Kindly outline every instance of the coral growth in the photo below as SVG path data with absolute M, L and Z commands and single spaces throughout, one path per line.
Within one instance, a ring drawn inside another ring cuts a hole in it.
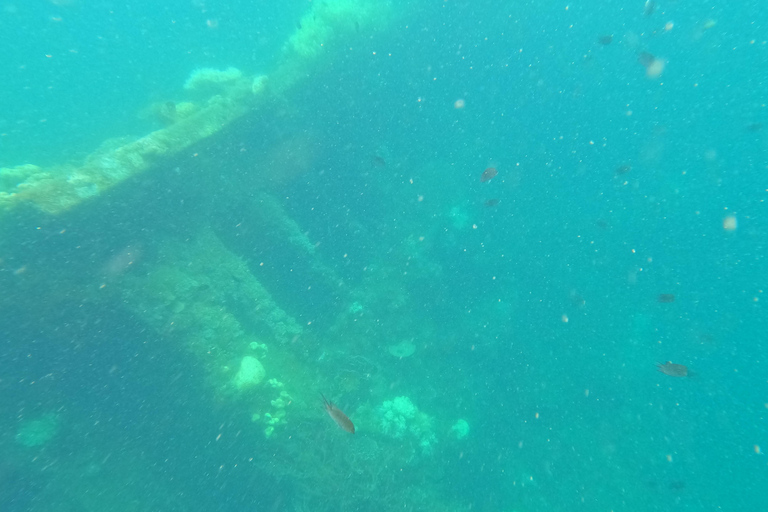
M 235 388 L 241 391 L 253 388 L 262 382 L 266 374 L 264 367 L 260 361 L 256 357 L 250 356 L 244 356 L 241 361 L 239 369 L 232 382 Z
M 120 286 L 114 289 L 129 308 L 160 332 L 172 332 L 177 336 L 206 363 L 217 388 L 229 392 L 255 386 L 264 379 L 263 367 L 256 356 L 242 354 L 247 349 L 265 351 L 262 344 L 253 340 L 258 334 L 275 341 L 292 340 L 302 332 L 301 326 L 277 304 L 269 292 L 251 273 L 246 263 L 226 248 L 212 230 L 204 229 L 196 237 L 174 241 L 169 240 L 161 249 L 165 259 L 155 264 L 148 273 L 126 273 Z M 184 265 L 176 265 L 178 261 L 190 262 Z M 235 361 L 237 366 L 228 371 Z M 232 376 L 236 367 L 238 376 Z
M 276 391 L 279 390 L 278 396 L 274 399 L 269 401 L 271 410 L 263 414 L 255 413 L 251 415 L 251 422 L 261 422 L 265 425 L 264 434 L 266 438 L 270 438 L 274 433 L 277 426 L 286 424 L 287 406 L 292 403 L 292 399 L 288 392 L 283 389 L 284 384 L 276 379 L 273 378 L 268 380 L 268 386 Z
M 214 90 L 219 89 L 225 86 L 231 85 L 241 79 L 243 75 L 241 71 L 234 67 L 230 67 L 222 70 L 211 68 L 199 68 L 193 71 L 184 84 L 184 89 L 189 90 Z
M 399 396 L 392 400 L 383 402 L 377 409 L 377 414 L 379 418 L 379 426 L 383 434 L 396 439 L 408 438 L 418 443 L 422 453 L 430 453 L 437 439 L 432 430 L 432 418 L 418 410 L 408 396 Z

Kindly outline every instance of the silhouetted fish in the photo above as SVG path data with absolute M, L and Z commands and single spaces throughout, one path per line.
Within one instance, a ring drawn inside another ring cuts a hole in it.
M 655 10 L 656 5 L 654 0 L 647 0 L 644 5 L 644 9 L 643 14 L 647 17 L 652 15 Z
M 494 199 L 489 199 L 484 202 L 484 205 L 487 207 L 492 207 L 496 206 L 499 202 L 499 199 Z
M 638 63 L 639 61 L 646 69 L 654 63 L 656 59 L 654 55 L 648 52 L 642 51 L 638 56 Z
M 480 182 L 485 182 L 489 181 L 495 177 L 498 173 L 497 169 L 493 167 L 490 167 L 485 169 L 480 178 Z
M 675 364 L 669 361 L 663 364 L 657 363 L 657 369 L 662 373 L 669 376 L 676 377 L 685 377 L 689 376 L 689 372 L 687 367 L 683 365 L 679 364 Z
M 324 402 L 325 410 L 340 428 L 352 434 L 355 434 L 355 427 L 351 420 L 331 402 L 327 401 L 325 397 L 321 394 Z
M 371 166 L 374 167 L 385 167 L 386 165 L 386 161 L 381 156 L 377 155 L 372 155 L 371 160 Z
M 613 34 L 608 34 L 610 35 L 605 35 L 601 36 L 598 38 L 598 42 L 603 45 L 610 45 L 613 39 Z
M 663 303 L 671 303 L 675 301 L 675 294 L 663 293 L 659 294 L 657 298 L 658 302 Z

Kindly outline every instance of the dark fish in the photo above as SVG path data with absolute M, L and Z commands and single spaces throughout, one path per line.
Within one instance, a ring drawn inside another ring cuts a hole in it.
M 675 364 L 669 361 L 663 364 L 657 363 L 657 369 L 662 373 L 669 376 L 676 377 L 689 377 L 689 372 L 687 367 L 683 365 L 679 364 Z
M 668 485 L 669 489 L 679 491 L 685 489 L 686 485 L 687 484 L 683 481 L 679 480 L 674 480 L 668 483 L 670 484 Z
M 382 157 L 377 155 L 373 155 L 371 158 L 371 165 L 374 167 L 384 167 L 386 166 L 386 162 Z
M 608 34 L 610 35 L 605 35 L 601 36 L 598 38 L 598 42 L 603 45 L 610 45 L 613 39 L 613 34 Z
M 494 178 L 498 173 L 497 169 L 493 167 L 490 167 L 485 169 L 480 178 L 481 183 L 482 182 L 486 182 Z
M 620 166 L 615 169 L 615 173 L 617 176 L 626 174 L 630 172 L 632 168 L 630 165 L 623 165 L 621 166 Z
M 325 409 L 331 418 L 335 421 L 338 426 L 347 432 L 354 434 L 355 432 L 355 427 L 351 420 L 331 402 L 330 402 L 321 394 L 324 403 Z
M 763 127 L 763 124 L 758 122 L 754 122 L 756 123 L 751 123 L 747 125 L 746 125 L 745 129 L 750 132 L 756 132 L 760 131 Z
M 657 300 L 658 302 L 663 303 L 671 303 L 675 301 L 675 294 L 663 293 L 658 295 Z
M 638 62 L 642 64 L 647 70 L 651 66 L 656 62 L 656 57 L 652 54 L 648 52 L 642 51 L 638 56 Z
M 497 199 L 493 198 L 495 199 L 490 199 L 485 201 L 484 204 L 487 207 L 494 207 L 499 203 L 499 199 Z
M 297 29 L 301 30 L 302 29 L 302 25 L 301 22 L 298 22 L 296 23 Z

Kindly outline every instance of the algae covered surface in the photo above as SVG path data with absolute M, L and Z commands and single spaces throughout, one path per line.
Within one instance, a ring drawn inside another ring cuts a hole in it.
M 340 0 L 268 2 L 131 2 L 101 6 L 85 0 L 51 0 L 3 5 L 7 54 L 0 66 L 0 390 L 0 512 L 136 511 L 575 511 L 760 510 L 768 484 L 765 368 L 765 171 L 768 166 L 768 119 L 761 85 L 768 77 L 768 61 L 763 23 L 768 7 L 754 1 L 738 6 L 608 0 L 594 5 L 545 5 L 538 3 Z

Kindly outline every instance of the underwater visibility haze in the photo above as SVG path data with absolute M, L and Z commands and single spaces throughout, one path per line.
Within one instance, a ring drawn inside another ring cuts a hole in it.
M 0 512 L 448 511 L 531 512 L 761 511 L 768 507 L 768 316 L 766 312 L 768 216 L 768 5 L 761 1 L 606 0 L 602 2 L 365 0 L 171 0 L 167 1 L 1 0 L 0 131 Z

